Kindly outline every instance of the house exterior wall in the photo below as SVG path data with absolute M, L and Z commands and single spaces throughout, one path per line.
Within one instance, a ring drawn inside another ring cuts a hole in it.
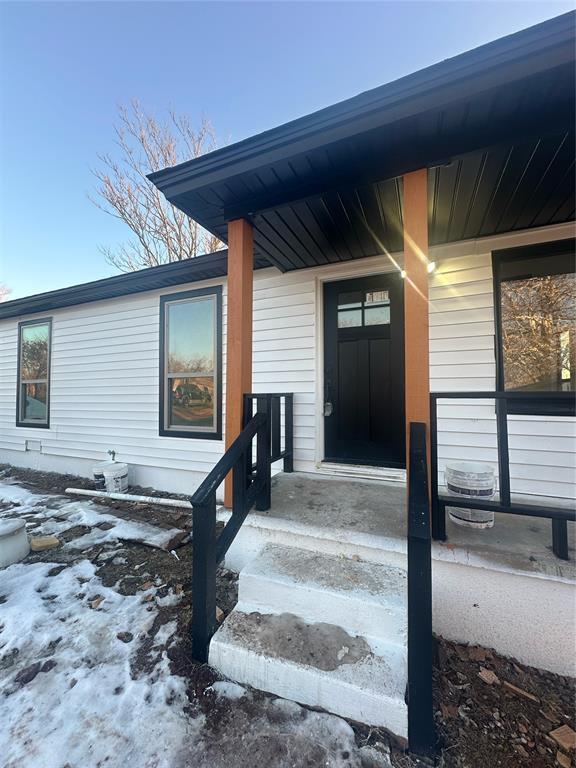
M 131 464 L 131 483 L 159 488 L 191 493 L 223 453 L 222 441 L 159 436 L 159 296 L 221 283 L 221 280 L 182 286 L 57 310 L 52 313 L 53 325 L 51 368 L 50 429 L 15 427 L 15 408 L 18 319 L 0 321 L 0 460 L 23 466 L 90 476 L 93 463 L 109 458 L 106 450 L 115 449 L 118 459 Z M 224 369 L 223 374 L 225 399 L 226 290 L 223 290 Z
M 191 494 L 223 452 L 223 441 L 158 436 L 159 380 L 159 297 L 164 293 L 175 293 L 208 285 L 223 284 L 223 409 L 226 395 L 226 283 L 221 280 L 187 285 L 53 311 L 50 429 L 15 427 L 18 318 L 0 321 L 0 462 L 90 476 L 92 463 L 106 458 L 108 448 L 133 467 L 132 483 Z M 255 392 L 294 392 L 295 470 L 317 472 L 323 449 L 322 384 L 322 286 L 324 282 L 397 269 L 389 257 L 380 257 L 282 274 L 275 269 L 259 270 L 254 278 L 253 388 Z M 491 390 L 495 389 L 494 318 L 491 251 L 573 236 L 573 226 L 554 227 L 431 248 L 430 258 L 438 263 L 430 279 L 431 390 Z M 509 421 L 512 492 L 569 498 L 576 494 L 574 464 L 576 447 L 573 420 L 566 418 L 511 416 Z M 496 431 L 493 404 L 443 403 L 439 409 L 439 469 L 450 459 L 490 461 L 496 465 Z

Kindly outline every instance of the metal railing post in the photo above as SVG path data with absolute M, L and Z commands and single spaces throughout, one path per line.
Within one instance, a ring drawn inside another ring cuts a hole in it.
M 500 501 L 505 506 L 510 506 L 511 502 L 510 479 L 507 410 L 507 404 L 506 397 L 496 398 L 497 441 L 498 451 L 499 483 Z
M 280 457 L 281 451 L 281 399 L 280 395 L 271 395 L 270 400 L 271 443 L 271 454 L 273 462 Z
M 243 403 L 243 426 L 244 428 L 253 417 L 253 397 L 249 394 L 244 394 Z
M 203 663 L 208 662 L 208 652 L 210 640 L 216 629 L 217 624 L 216 617 L 216 503 L 215 494 L 211 494 L 203 504 L 193 504 L 193 529 L 192 533 L 193 557 L 192 573 L 193 609 L 191 624 L 192 644 L 192 653 L 194 658 Z
M 248 469 L 249 465 L 248 454 L 244 451 L 235 464 L 233 470 L 233 483 L 232 514 L 243 514 L 246 503 L 246 495 L 249 478 Z
M 417 755 L 431 757 L 436 751 L 436 732 L 433 714 L 432 677 L 433 657 L 431 545 L 429 496 L 428 491 L 428 474 L 426 450 L 426 424 L 411 422 L 409 434 L 408 543 L 408 738 L 410 751 Z
M 552 548 L 555 555 L 559 558 L 565 560 L 569 560 L 568 537 L 568 528 L 566 520 L 556 519 L 551 519 L 552 531 Z
M 285 409 L 284 413 L 285 421 L 285 455 L 283 465 L 283 469 L 285 473 L 289 473 L 293 472 L 293 395 L 288 393 L 285 397 Z
M 266 511 L 270 509 L 271 505 L 271 443 L 270 414 L 270 398 L 267 396 L 258 399 L 258 412 L 266 415 L 266 420 L 258 430 L 256 437 L 256 450 L 257 454 L 256 463 L 256 477 L 258 481 L 263 481 L 263 488 L 256 499 L 255 508 L 258 511 Z

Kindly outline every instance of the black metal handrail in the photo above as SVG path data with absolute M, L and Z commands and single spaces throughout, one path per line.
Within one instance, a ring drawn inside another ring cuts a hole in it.
M 436 750 L 437 739 L 433 713 L 432 674 L 433 655 L 430 505 L 428 487 L 428 474 L 426 436 L 426 425 L 422 423 L 410 423 L 408 479 L 408 681 L 407 695 L 408 715 L 408 739 L 410 751 L 419 756 L 432 757 Z
M 271 507 L 271 464 L 282 458 L 284 472 L 293 472 L 293 395 L 289 393 L 275 394 L 245 394 L 244 399 L 243 429 L 196 491 L 191 498 L 193 521 L 193 610 L 191 626 L 193 655 L 198 661 L 207 662 L 210 639 L 216 630 L 216 569 L 223 559 L 251 509 L 266 511 Z M 230 471 L 233 471 L 232 490 L 232 515 L 216 538 L 216 493 Z M 284 398 L 284 450 L 281 449 L 281 402 Z M 256 461 L 253 463 L 253 446 L 256 438 Z M 254 402 L 258 411 L 254 414 Z
M 484 391 L 462 392 L 434 392 L 430 396 L 431 491 L 432 513 L 432 537 L 436 540 L 446 540 L 446 507 L 451 506 L 510 514 L 550 519 L 552 528 L 552 548 L 555 555 L 564 560 L 569 560 L 567 522 L 576 522 L 576 507 L 557 507 L 550 505 L 512 502 L 511 496 L 508 433 L 508 410 L 507 405 L 509 401 L 534 401 L 572 403 L 574 399 L 574 392 L 488 392 Z M 496 402 L 497 445 L 499 475 L 499 501 L 486 501 L 464 497 L 456 497 L 438 493 L 438 423 L 437 406 L 440 399 L 492 400 Z
M 270 416 L 270 436 L 271 462 L 283 459 L 283 471 L 290 474 L 293 470 L 293 393 L 277 393 L 255 394 L 244 394 L 244 424 L 247 424 L 253 415 L 255 403 L 258 412 L 267 412 Z M 282 401 L 284 401 L 284 449 L 282 449 L 282 421 L 281 417 L 282 407 Z
M 250 419 L 242 431 L 215 466 L 191 498 L 193 521 L 193 609 L 191 625 L 193 657 L 202 663 L 208 660 L 209 643 L 217 627 L 216 610 L 216 571 L 250 510 L 253 506 L 262 511 L 270 508 L 271 483 L 270 434 L 269 413 L 260 411 Z M 216 538 L 216 492 L 231 470 L 233 471 L 233 503 L 232 514 L 221 533 Z M 252 445 L 256 437 L 256 460 L 255 471 L 251 467 Z

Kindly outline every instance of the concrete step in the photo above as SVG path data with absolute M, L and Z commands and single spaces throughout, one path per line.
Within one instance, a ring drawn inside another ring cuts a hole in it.
M 354 637 L 340 627 L 326 623 L 308 623 L 290 613 L 275 614 L 247 613 L 236 607 L 211 639 L 209 663 L 224 675 L 238 682 L 306 705 L 320 707 L 332 713 L 374 726 L 384 727 L 404 739 L 407 735 L 407 708 L 404 700 L 406 683 L 406 655 L 398 645 L 381 643 L 361 636 Z
M 396 567 L 365 562 L 284 546 L 267 544 L 255 559 L 241 570 L 239 582 L 239 607 L 245 612 L 258 611 L 264 613 L 293 613 L 308 622 L 326 622 L 345 628 L 349 633 L 373 637 L 405 647 L 407 634 L 407 575 L 405 570 Z
M 369 531 L 357 530 L 350 526 L 344 528 L 339 523 L 338 516 L 334 515 L 333 526 L 315 524 L 313 518 L 305 522 L 283 517 L 252 512 L 245 520 L 226 555 L 225 561 L 226 567 L 238 573 L 256 557 L 266 544 L 275 544 L 337 556 L 351 557 L 359 556 L 363 561 L 403 568 L 407 567 L 405 526 L 398 535 Z M 218 520 L 225 523 L 231 518 L 231 512 L 223 508 L 218 508 Z M 385 531 L 385 524 L 380 527 Z

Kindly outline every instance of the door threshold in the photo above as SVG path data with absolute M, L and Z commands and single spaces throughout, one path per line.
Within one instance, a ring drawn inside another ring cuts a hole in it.
M 342 464 L 322 461 L 317 464 L 317 471 L 320 473 L 343 477 L 350 477 L 359 479 L 378 480 L 388 482 L 406 484 L 406 469 L 397 468 L 350 464 Z

